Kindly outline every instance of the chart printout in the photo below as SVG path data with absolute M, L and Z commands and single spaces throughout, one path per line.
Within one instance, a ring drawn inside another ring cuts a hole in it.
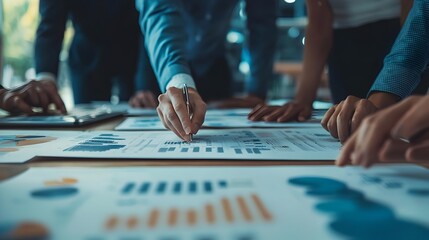
M 426 240 L 429 235 L 429 170 L 411 165 L 375 166 L 369 170 L 358 167 L 340 168 L 333 166 L 219 167 L 135 167 L 81 168 L 32 168 L 14 178 L 0 182 L 0 239 L 16 239 L 26 233 L 38 234 L 40 238 L 25 238 L 30 239 L 144 239 L 152 240 L 173 239 L 211 239 L 253 240 L 314 239 L 396 239 Z

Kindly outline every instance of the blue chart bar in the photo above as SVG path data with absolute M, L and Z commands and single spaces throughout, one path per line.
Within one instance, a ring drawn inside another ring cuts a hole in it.
M 211 182 L 206 181 L 205 183 L 204 181 L 204 189 L 206 193 L 211 193 L 213 191 Z
M 220 180 L 218 183 L 221 188 L 226 188 L 227 186 L 227 182 L 224 180 Z
M 207 147 L 206 150 L 206 152 L 212 152 L 212 148 L 211 147 Z
M 167 184 L 166 182 L 160 182 L 157 187 L 156 192 L 159 194 L 163 194 L 165 192 Z
M 163 153 L 167 152 L 168 150 L 168 148 L 160 148 L 158 151 L 158 152 Z
M 200 148 L 198 147 L 194 147 L 193 150 L 193 152 L 199 152 L 200 150 Z
M 182 187 L 182 183 L 181 182 L 177 182 L 174 184 L 173 191 L 175 194 L 179 194 L 181 191 Z
M 218 153 L 224 153 L 224 151 L 223 147 L 218 147 L 217 150 Z
M 181 152 L 188 152 L 188 149 L 190 148 L 183 148 L 182 147 Z
M 122 190 L 123 195 L 124 194 L 128 194 L 134 189 L 135 185 L 135 183 L 129 182 L 131 183 L 127 183 Z
M 150 187 L 150 182 L 146 182 L 142 184 L 139 190 L 139 191 L 141 194 L 145 194 L 149 191 Z
M 256 154 L 261 154 L 260 150 L 257 148 L 253 148 L 253 152 Z
M 195 182 L 190 182 L 189 185 L 189 193 L 193 193 L 192 194 L 197 192 L 197 183 Z
M 240 149 L 236 149 L 238 148 L 234 149 L 236 154 L 242 154 L 242 150 Z

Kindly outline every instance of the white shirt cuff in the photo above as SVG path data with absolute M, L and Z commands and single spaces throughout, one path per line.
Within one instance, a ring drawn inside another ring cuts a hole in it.
M 196 86 L 194 81 L 192 77 L 188 74 L 181 73 L 179 74 L 174 75 L 167 85 L 166 89 L 167 89 L 171 88 L 169 87 L 182 88 L 185 83 L 188 87 L 188 88 L 192 88 L 196 89 Z
M 47 80 L 56 81 L 56 77 L 53 73 L 45 72 L 41 72 L 36 75 L 36 80 L 43 80 L 41 79 Z

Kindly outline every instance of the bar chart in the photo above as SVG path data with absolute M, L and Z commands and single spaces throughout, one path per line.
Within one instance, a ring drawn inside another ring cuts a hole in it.
M 219 180 L 215 181 L 211 180 L 196 181 L 198 180 L 182 181 L 157 181 L 159 182 L 147 181 L 139 182 L 133 181 L 124 183 L 120 190 L 120 194 L 123 196 L 132 196 L 139 195 L 141 196 L 170 194 L 177 195 L 212 194 L 217 190 L 228 189 L 232 185 L 233 187 L 242 186 L 247 186 L 251 185 L 251 181 L 244 179 L 239 179 L 232 181 L 228 182 L 227 180 Z
M 203 203 L 199 206 L 185 207 L 180 207 L 172 205 L 168 207 L 153 206 L 147 207 L 147 211 L 140 215 L 132 215 L 126 216 L 118 214 L 112 214 L 104 221 L 103 226 L 106 231 L 125 230 L 160 229 L 173 229 L 177 227 L 186 227 L 190 228 L 203 225 L 214 226 L 221 224 L 224 225 L 262 223 L 269 223 L 273 221 L 273 215 L 258 194 L 253 193 L 251 194 L 242 194 L 231 197 L 221 197 L 214 201 L 208 201 Z

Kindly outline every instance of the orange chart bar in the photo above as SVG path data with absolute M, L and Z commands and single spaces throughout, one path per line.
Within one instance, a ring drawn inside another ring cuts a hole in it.
M 252 194 L 251 197 L 257 208 L 262 217 L 267 221 L 271 221 L 272 220 L 272 216 L 265 206 L 264 205 L 262 201 L 257 194 Z
M 129 219 L 128 217 L 127 224 L 127 228 L 131 230 L 136 228 L 138 224 L 138 219 L 135 217 L 130 217 Z
M 114 230 L 117 226 L 119 221 L 117 217 L 115 216 L 110 216 L 112 217 L 108 218 L 105 224 L 105 228 L 108 230 Z
M 244 219 L 248 222 L 251 222 L 252 220 L 252 216 L 250 212 L 249 208 L 246 203 L 243 197 L 239 196 L 238 195 L 237 200 L 236 198 L 239 207 Z
M 195 210 L 191 209 L 189 209 L 187 213 L 187 221 L 190 226 L 194 226 L 196 224 L 197 220 L 197 214 Z
M 178 217 L 179 213 L 178 209 L 173 208 L 171 209 L 170 210 L 168 214 L 168 225 L 171 227 L 173 227 L 177 225 Z
M 160 213 L 158 209 L 153 209 L 150 213 L 148 221 L 148 227 L 151 228 L 155 228 L 157 224 L 159 216 Z
M 234 221 L 234 218 L 231 205 L 228 199 L 226 198 L 222 198 L 221 201 L 222 207 L 227 221 L 231 223 Z
M 212 224 L 216 223 L 215 222 L 215 213 L 213 205 L 209 204 L 208 204 L 206 205 L 205 206 L 205 214 L 207 222 L 207 223 Z

